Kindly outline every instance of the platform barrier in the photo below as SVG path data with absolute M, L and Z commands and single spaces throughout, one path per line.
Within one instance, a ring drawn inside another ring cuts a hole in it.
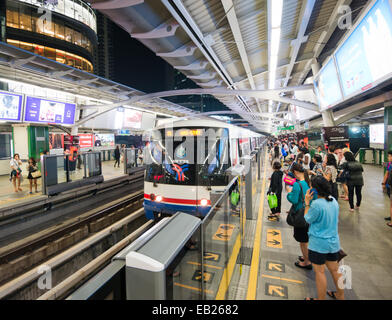
M 79 154 L 77 158 L 73 158 L 68 155 L 41 155 L 42 188 L 42 194 L 52 195 L 86 185 L 95 183 L 99 183 L 103 181 L 101 160 L 101 152 L 88 152 Z
M 355 155 L 355 159 L 361 163 L 364 164 L 383 165 L 384 150 L 382 149 L 368 148 L 360 148 Z
M 180 212 L 168 218 L 164 218 L 137 240 L 114 257 L 111 263 L 95 276 L 89 280 L 66 299 L 70 300 L 105 299 L 125 300 L 154 299 L 165 300 L 223 300 L 228 299 L 230 291 L 239 286 L 239 279 L 232 276 L 237 265 L 242 265 L 244 258 L 241 253 L 244 246 L 244 230 L 248 216 L 248 209 L 247 202 L 253 203 L 252 198 L 257 182 L 261 177 L 260 172 L 263 165 L 261 155 L 266 149 L 260 148 L 255 154 L 248 158 L 249 170 L 244 170 L 238 175 L 233 177 L 207 215 L 202 219 Z M 238 186 L 240 191 L 240 201 L 236 202 L 232 200 L 232 193 Z M 249 209 L 251 217 L 254 211 L 252 204 Z M 244 161 L 244 168 L 248 167 Z

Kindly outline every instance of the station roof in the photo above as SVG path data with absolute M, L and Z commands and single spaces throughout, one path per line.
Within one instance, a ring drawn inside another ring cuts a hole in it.
M 89 0 L 93 7 L 100 11 L 138 40 L 192 80 L 202 88 L 226 88 L 244 90 L 259 90 L 302 85 L 308 77 L 312 75 L 312 64 L 316 62 L 322 63 L 328 57 L 347 30 L 342 30 L 337 27 L 341 6 L 349 5 L 352 11 L 353 21 L 368 2 L 367 0 L 283 0 L 281 9 L 275 7 L 279 0 Z M 290 104 L 273 102 L 256 98 L 237 96 L 215 97 L 232 110 L 242 114 L 242 118 L 260 132 L 269 132 L 273 130 L 270 119 L 256 114 L 263 112 L 273 113 L 288 110 Z M 285 92 L 286 97 L 293 97 L 293 92 Z M 274 36 L 279 28 L 280 36 Z M 276 26 L 277 16 L 280 23 Z M 275 62 L 272 60 L 276 51 Z
M 32 53 L 2 42 L 0 42 L 0 77 L 5 79 L 18 81 L 57 90 L 61 90 L 67 93 L 86 96 L 98 100 L 110 101 L 112 103 L 128 100 L 132 97 L 144 95 L 143 92 L 84 71 L 63 64 Z M 161 113 L 166 115 L 182 117 L 191 115 L 195 113 L 193 110 L 159 98 L 153 98 L 134 103 L 135 107 L 148 111 Z

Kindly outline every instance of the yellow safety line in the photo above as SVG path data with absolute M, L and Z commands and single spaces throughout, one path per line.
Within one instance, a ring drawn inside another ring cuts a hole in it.
M 215 299 L 218 300 L 224 300 L 225 298 L 226 292 L 229 286 L 231 279 L 235 266 L 240 249 L 241 245 L 241 239 L 240 234 L 238 234 L 233 248 L 232 253 L 223 274 L 222 279 L 220 283 L 218 291 Z
M 302 281 L 290 279 L 278 277 L 276 276 L 272 276 L 263 274 L 260 276 L 264 277 L 274 279 L 286 281 L 300 284 L 304 284 L 303 283 Z
M 248 285 L 247 297 L 245 298 L 248 300 L 255 300 L 256 298 L 257 283 L 259 267 L 260 252 L 261 238 L 262 222 L 264 202 L 264 195 L 266 184 L 266 174 L 268 154 L 266 150 L 264 165 L 263 181 L 260 199 L 259 210 L 258 218 L 257 219 L 256 232 L 254 240 L 252 257 Z
M 207 267 L 221 270 L 223 268 L 221 267 L 212 265 L 204 264 L 205 267 Z M 194 265 L 201 266 L 201 264 L 196 262 L 189 261 L 186 263 Z
M 175 282 L 174 285 L 178 286 L 192 290 L 199 291 L 200 293 L 201 289 L 199 288 L 198 288 L 182 284 L 178 283 Z M 210 290 L 205 290 L 203 291 L 209 294 L 211 294 L 214 293 Z

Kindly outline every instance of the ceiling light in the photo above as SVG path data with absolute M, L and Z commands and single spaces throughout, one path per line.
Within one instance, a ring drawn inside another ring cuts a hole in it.
M 271 0 L 271 26 L 272 28 L 276 28 L 280 27 L 281 23 L 282 14 L 283 0 Z

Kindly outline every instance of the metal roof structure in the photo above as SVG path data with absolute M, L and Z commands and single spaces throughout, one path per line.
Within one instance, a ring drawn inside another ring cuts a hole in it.
M 0 42 L 0 77 L 10 80 L 18 81 L 57 90 L 61 90 L 68 93 L 87 96 L 99 100 L 106 100 L 115 103 L 128 100 L 132 97 L 145 95 L 144 93 L 135 89 L 129 87 L 95 75 L 63 64 L 32 53 L 2 42 Z M 192 110 L 159 98 L 154 98 L 150 99 L 145 99 L 141 102 L 135 102 L 134 106 L 141 109 L 152 112 L 157 112 L 172 116 L 182 117 L 194 114 L 196 113 Z M 82 108 L 85 106 L 78 106 Z
M 312 64 L 323 61 L 328 53 L 324 49 L 330 49 L 329 40 L 336 41 L 336 33 L 341 38 L 346 30 L 340 30 L 337 26 L 342 13 L 341 7 L 349 5 L 357 14 L 367 2 L 366 0 L 90 0 L 92 7 L 100 11 L 150 49 L 203 88 L 228 88 L 236 90 L 261 90 L 302 85 L 311 73 Z M 272 122 L 256 114 L 262 112 L 275 112 L 287 110 L 290 102 L 286 103 L 242 96 L 229 97 L 215 96 L 233 111 L 240 113 L 242 117 L 260 131 L 272 132 Z M 289 99 L 294 95 L 287 91 L 284 95 Z M 321 54 L 322 60 L 317 61 Z

